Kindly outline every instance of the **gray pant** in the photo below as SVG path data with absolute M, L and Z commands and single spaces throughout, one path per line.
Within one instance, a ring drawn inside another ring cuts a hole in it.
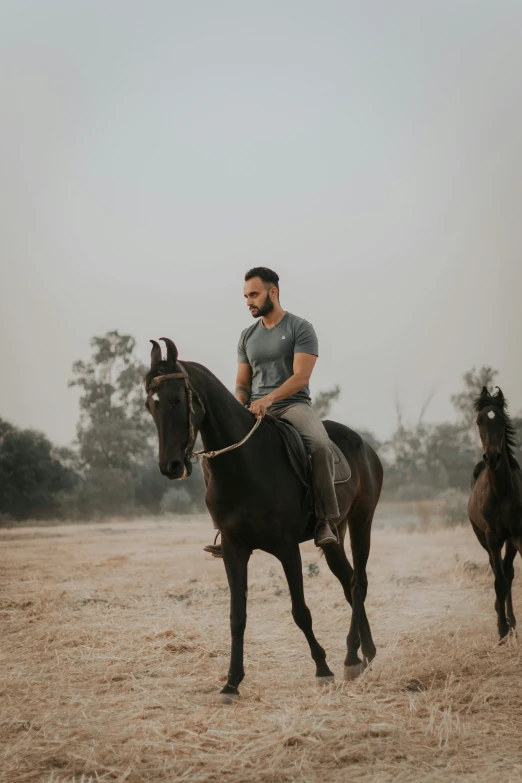
M 293 403 L 283 406 L 274 406 L 268 410 L 270 415 L 287 420 L 294 426 L 301 436 L 307 450 L 311 456 L 316 498 L 316 514 L 319 519 L 335 519 L 339 517 L 339 512 L 334 483 L 334 460 L 332 450 L 326 430 L 320 418 L 311 406 L 305 403 Z

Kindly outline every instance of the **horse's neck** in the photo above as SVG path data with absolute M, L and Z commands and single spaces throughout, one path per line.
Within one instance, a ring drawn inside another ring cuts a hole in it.
M 492 492 L 496 497 L 500 498 L 513 493 L 515 489 L 513 474 L 505 444 L 502 450 L 500 466 L 495 470 L 487 467 L 488 482 Z
M 205 414 L 200 429 L 201 436 L 205 450 L 219 450 L 236 443 L 243 439 L 254 425 L 255 419 L 215 377 L 205 374 L 200 370 L 196 373 L 194 368 L 191 373 L 194 378 L 194 387 L 201 399 L 205 408 Z

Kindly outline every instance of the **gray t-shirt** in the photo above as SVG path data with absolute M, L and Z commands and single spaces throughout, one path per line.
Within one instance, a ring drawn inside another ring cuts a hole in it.
M 238 363 L 249 363 L 252 369 L 252 385 L 250 402 L 260 399 L 279 387 L 293 375 L 294 353 L 306 353 L 318 356 L 318 340 L 313 326 L 304 319 L 287 312 L 281 321 L 273 328 L 267 330 L 260 317 L 256 323 L 242 332 L 238 346 Z M 281 406 L 293 402 L 311 403 L 311 399 L 308 385 L 289 398 L 276 402 L 274 406 Z

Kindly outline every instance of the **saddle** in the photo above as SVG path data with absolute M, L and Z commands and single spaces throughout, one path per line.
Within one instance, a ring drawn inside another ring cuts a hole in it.
M 311 458 L 296 428 L 289 421 L 266 414 L 265 420 L 277 429 L 283 440 L 291 464 L 301 483 L 313 494 L 313 482 L 311 464 Z M 330 440 L 330 445 L 332 449 L 334 460 L 334 484 L 346 483 L 351 477 L 351 468 L 344 454 L 334 442 Z

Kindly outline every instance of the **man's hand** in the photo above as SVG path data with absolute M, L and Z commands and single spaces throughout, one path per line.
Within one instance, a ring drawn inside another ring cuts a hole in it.
M 249 409 L 256 417 L 260 418 L 264 418 L 268 409 L 271 407 L 272 403 L 268 395 L 256 401 L 251 404 Z

